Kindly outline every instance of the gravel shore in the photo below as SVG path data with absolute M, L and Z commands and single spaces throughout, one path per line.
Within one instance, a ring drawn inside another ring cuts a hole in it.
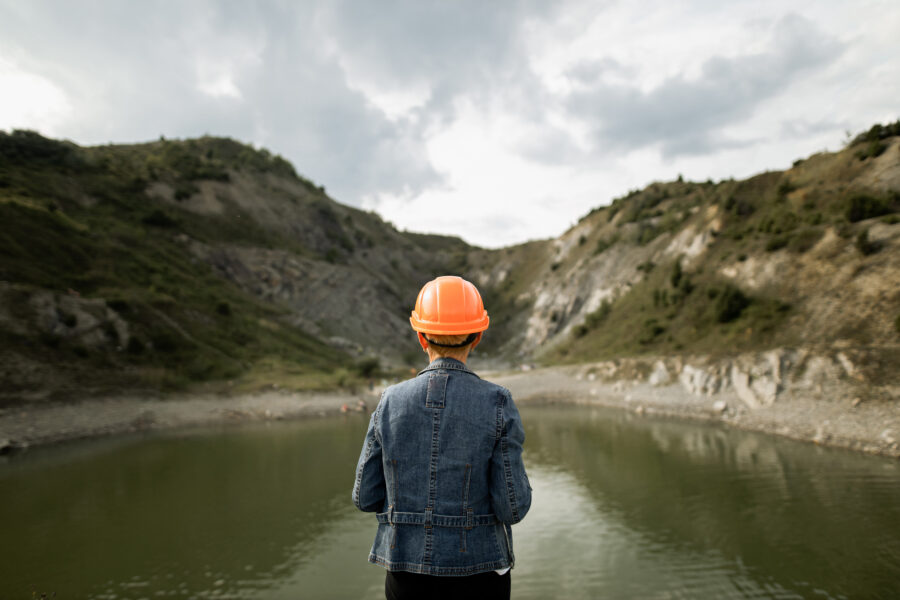
M 588 365 L 536 369 L 525 372 L 482 372 L 483 377 L 510 388 L 518 404 L 549 403 L 594 405 L 617 408 L 651 416 L 721 422 L 740 428 L 821 444 L 900 458 L 900 411 L 894 401 L 856 401 L 842 397 L 786 395 L 770 406 L 747 408 L 735 393 L 728 391 L 709 396 L 690 393 L 678 384 L 659 386 L 633 381 L 602 382 L 592 376 Z M 353 410 L 371 410 L 377 404 L 379 389 L 364 393 L 291 393 L 276 391 L 244 396 L 182 396 L 137 398 L 125 396 L 64 404 L 11 408 L 0 411 L 0 453 L 33 446 L 93 437 L 184 427 L 325 416 Z
M 239 396 L 200 396 L 136 397 L 122 396 L 68 403 L 3 409 L 0 413 L 0 453 L 34 446 L 87 438 L 176 428 L 326 416 L 349 411 L 366 410 L 375 406 L 379 396 L 370 394 L 294 393 L 272 391 L 258 394 Z

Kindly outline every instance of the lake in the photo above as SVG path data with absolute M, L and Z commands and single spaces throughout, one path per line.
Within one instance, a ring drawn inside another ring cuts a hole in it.
M 658 420 L 612 409 L 532 406 L 521 409 L 527 432 L 526 463 L 534 490 L 533 508 L 523 522 L 513 527 L 517 562 L 513 575 L 513 598 L 900 598 L 900 462 L 709 425 Z M 374 516 L 358 512 L 349 501 L 353 475 L 368 417 L 352 413 L 340 417 L 99 440 L 36 449 L 0 460 L 0 600 L 38 597 L 114 599 L 133 598 L 383 598 L 383 569 L 365 562 L 375 529 Z

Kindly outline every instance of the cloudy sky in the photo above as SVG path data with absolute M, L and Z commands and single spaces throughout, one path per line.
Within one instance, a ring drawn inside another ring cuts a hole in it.
M 25 128 L 87 144 L 220 135 L 263 146 L 290 159 L 300 173 L 321 184 L 340 202 L 376 211 L 401 228 L 459 235 L 471 243 L 492 247 L 558 235 L 590 209 L 655 180 L 743 177 L 768 169 L 784 169 L 797 157 L 842 146 L 846 133 L 900 117 L 900 3 L 895 0 L 630 1 L 315 0 L 258 2 L 165 2 L 0 0 L 0 129 Z

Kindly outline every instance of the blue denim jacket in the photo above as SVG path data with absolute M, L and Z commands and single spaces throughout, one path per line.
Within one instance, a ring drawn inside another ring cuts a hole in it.
M 354 504 L 362 511 L 377 512 L 378 527 L 369 560 L 390 570 L 449 576 L 463 576 L 514 566 L 511 525 L 523 519 L 531 505 L 531 490 L 521 457 L 524 434 L 519 414 L 508 390 L 480 379 L 461 362 L 450 358 L 438 358 L 414 378 L 386 389 L 370 421 L 358 465 L 352 496 Z

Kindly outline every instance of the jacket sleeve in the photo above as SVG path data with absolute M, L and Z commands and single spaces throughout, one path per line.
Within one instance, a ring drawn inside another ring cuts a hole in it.
M 378 511 L 384 504 L 386 493 L 382 460 L 382 447 L 376 431 L 377 421 L 381 404 L 372 414 L 356 470 L 355 481 L 352 494 L 353 503 L 360 510 L 368 512 Z
M 501 522 L 509 524 L 517 523 L 523 519 L 530 508 L 532 488 L 529 483 L 522 458 L 522 453 L 525 436 L 519 413 L 508 391 L 504 390 L 504 398 L 498 418 L 498 434 L 492 457 L 490 491 L 492 506 L 495 514 Z

